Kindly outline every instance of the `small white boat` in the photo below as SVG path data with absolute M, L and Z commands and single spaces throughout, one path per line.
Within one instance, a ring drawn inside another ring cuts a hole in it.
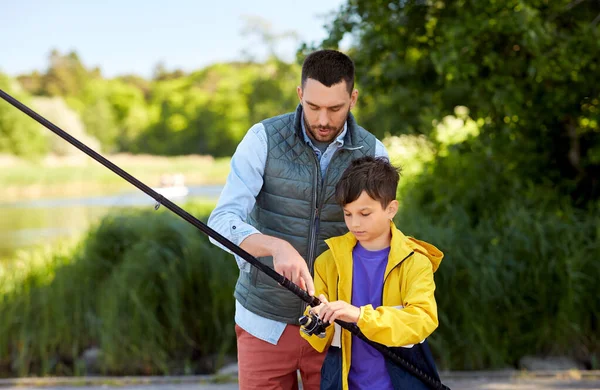
M 184 197 L 188 195 L 189 191 L 188 187 L 184 186 L 173 186 L 171 187 L 161 187 L 153 188 L 153 190 L 167 198 L 175 198 Z
M 160 181 L 160 186 L 152 189 L 167 198 L 178 198 L 187 196 L 189 194 L 189 190 L 187 186 L 185 186 L 185 180 L 184 175 L 179 173 L 174 175 L 162 175 Z

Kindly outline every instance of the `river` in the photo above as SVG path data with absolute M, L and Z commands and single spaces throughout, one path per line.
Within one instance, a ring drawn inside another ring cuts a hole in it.
M 92 196 L 88 197 L 40 199 L 17 202 L 0 202 L 0 261 L 13 257 L 18 250 L 29 249 L 39 245 L 50 244 L 62 238 L 66 238 L 81 234 L 93 223 L 115 208 L 153 208 L 156 202 L 148 195 L 135 189 L 116 194 Z M 216 201 L 222 189 L 222 185 L 218 186 L 190 186 L 188 196 L 171 198 L 173 202 L 180 206 L 187 201 L 195 199 L 212 199 Z

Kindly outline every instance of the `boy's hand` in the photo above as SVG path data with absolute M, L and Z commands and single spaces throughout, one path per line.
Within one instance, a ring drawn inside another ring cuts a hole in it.
M 317 306 L 310 308 L 310 312 L 319 316 L 320 310 L 324 307 L 325 303 L 328 303 L 327 299 L 324 294 L 320 294 L 318 298 L 320 301 L 322 303 Z
M 348 322 L 352 322 L 354 323 L 358 322 L 360 314 L 360 308 L 359 308 L 348 303 L 340 300 L 332 302 L 328 302 L 324 295 L 320 294 L 319 299 L 322 303 L 322 304 L 312 309 L 314 311 L 318 314 L 320 319 L 324 322 L 332 323 L 337 319 Z

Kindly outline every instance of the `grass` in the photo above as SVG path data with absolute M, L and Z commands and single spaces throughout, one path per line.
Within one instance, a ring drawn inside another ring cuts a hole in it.
M 86 373 L 81 353 L 94 346 L 102 349 L 102 373 L 119 375 L 154 374 L 181 374 L 182 367 L 188 367 L 188 373 L 206 373 L 214 369 L 220 358 L 234 349 L 235 339 L 233 325 L 233 287 L 237 278 L 237 267 L 232 257 L 208 242 L 206 236 L 171 212 L 135 211 L 108 215 L 92 228 L 84 241 L 27 254 L 0 271 L 0 347 L 0 373 L 5 376 L 51 375 L 77 375 Z M 187 204 L 184 208 L 194 215 L 205 215 L 215 204 Z

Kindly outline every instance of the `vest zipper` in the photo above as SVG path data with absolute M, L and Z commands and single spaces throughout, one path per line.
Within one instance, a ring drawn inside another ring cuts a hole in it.
M 320 164 L 315 154 L 313 154 L 317 168 L 317 173 L 314 185 L 315 190 L 314 195 L 315 203 L 315 207 L 313 215 L 313 219 L 311 222 L 311 232 L 309 244 L 309 253 L 308 260 L 309 270 L 311 269 L 315 261 L 316 241 L 318 237 L 320 211 L 320 207 L 323 202 L 324 193 L 323 189 L 327 181 L 327 177 L 330 165 L 333 163 L 334 159 L 341 149 L 347 149 L 342 147 L 334 152 L 332 156 L 321 183 L 321 193 L 318 197 L 317 187 L 320 169 Z
M 319 215 L 318 188 L 318 184 L 320 169 L 320 165 L 313 150 L 312 153 L 316 163 L 316 174 L 314 175 L 313 186 L 314 211 L 311 217 L 309 229 L 309 239 L 308 244 L 307 259 L 306 259 L 309 271 L 310 273 L 312 269 L 314 261 L 314 256 L 316 247 L 317 223 Z M 300 318 L 304 313 L 308 304 L 302 301 L 301 309 L 298 318 Z M 311 275 L 315 273 L 311 273 Z
M 309 271 L 314 261 L 316 245 L 316 241 L 318 230 L 319 209 L 324 195 L 322 190 L 320 198 L 318 195 L 317 188 L 319 176 L 323 176 L 321 183 L 322 187 L 326 184 L 329 168 L 333 162 L 337 154 L 342 150 L 346 150 L 351 151 L 363 148 L 363 145 L 356 147 L 345 147 L 343 146 L 336 150 L 332 156 L 325 173 L 322 173 L 320 167 L 320 163 L 315 153 L 312 153 L 316 166 L 317 173 L 313 184 L 314 191 L 313 196 L 315 200 L 315 206 L 312 220 L 311 221 L 311 231 L 308 251 L 309 255 L 307 260 L 309 265 Z
M 315 260 L 315 253 L 317 244 L 316 241 L 318 236 L 321 201 L 324 196 L 324 192 L 322 190 L 320 196 L 318 196 L 318 181 L 321 175 L 320 163 L 317 158 L 317 157 L 313 150 L 312 154 L 316 165 L 316 173 L 313 185 L 314 190 L 313 195 L 315 202 L 313 215 L 311 217 L 311 223 L 309 231 L 309 240 L 307 264 L 310 272 L 313 268 Z M 362 146 L 354 148 L 346 147 L 342 147 L 336 150 L 332 156 L 322 181 L 322 188 L 326 183 L 327 175 L 330 167 L 340 150 L 356 150 L 362 148 Z M 302 316 L 308 304 L 303 303 L 301 312 L 299 317 Z
M 309 267 L 309 271 L 311 270 L 314 262 L 315 252 L 316 247 L 317 227 L 317 223 L 319 216 L 319 205 L 320 207 L 318 196 L 318 183 L 320 170 L 320 166 L 318 161 L 313 151 L 313 156 L 316 163 L 315 174 L 313 182 L 313 188 L 314 210 L 311 219 L 309 231 L 308 254 L 307 262 Z

